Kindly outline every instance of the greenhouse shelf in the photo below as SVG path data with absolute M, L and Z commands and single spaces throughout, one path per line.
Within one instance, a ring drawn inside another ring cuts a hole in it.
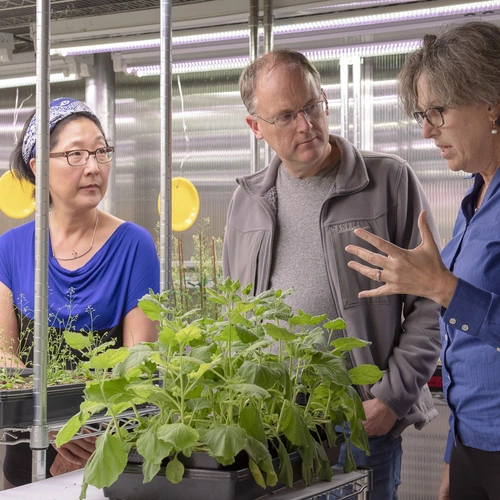
M 350 473 L 343 473 L 341 468 L 333 467 L 334 475 L 331 482 L 314 481 L 313 484 L 308 487 L 301 481 L 295 484 L 293 488 L 285 488 L 260 497 L 255 500 L 345 500 L 350 499 L 369 500 L 369 493 L 372 488 L 372 474 L 371 469 L 359 469 Z
M 307 488 L 298 484 L 294 488 L 278 491 L 260 498 L 257 500 L 341 500 L 354 499 L 367 500 L 371 486 L 371 470 L 359 470 L 347 474 L 339 473 L 338 468 L 334 468 L 335 475 L 331 483 L 315 483 Z M 79 497 L 83 475 L 83 469 L 27 485 L 0 492 L 0 499 L 18 500 L 32 498 L 39 500 L 62 500 L 75 499 Z M 102 491 L 90 486 L 87 492 L 87 500 L 107 500 Z

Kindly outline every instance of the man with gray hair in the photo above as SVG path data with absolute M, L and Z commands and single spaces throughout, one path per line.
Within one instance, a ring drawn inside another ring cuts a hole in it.
M 246 121 L 258 140 L 264 139 L 276 154 L 268 166 L 257 173 L 237 179 L 238 185 L 229 206 L 223 254 L 224 274 L 245 284 L 253 283 L 253 294 L 270 289 L 296 289 L 287 301 L 295 311 L 299 309 L 314 315 L 327 313 L 330 318 L 343 317 L 347 326 L 343 334 L 355 336 L 371 342 L 371 346 L 349 352 L 348 362 L 353 366 L 365 363 L 374 363 L 385 372 L 382 379 L 372 386 L 358 386 L 366 415 L 365 428 L 369 437 L 371 455 L 367 457 L 357 447 L 352 450 L 358 466 L 370 466 L 373 470 L 374 487 L 371 498 L 375 500 L 397 500 L 402 455 L 401 433 L 409 424 L 421 428 L 436 416 L 427 383 L 435 368 L 440 348 L 437 306 L 429 300 L 407 295 L 397 295 L 375 299 L 359 299 L 358 292 L 380 285 L 347 267 L 347 262 L 352 259 L 344 250 L 347 245 L 360 242 L 353 232 L 355 228 L 364 228 L 404 248 L 413 248 L 421 243 L 417 220 L 420 210 L 430 209 L 420 184 L 407 163 L 397 156 L 359 151 L 341 137 L 329 134 L 327 97 L 321 86 L 319 73 L 306 57 L 295 51 L 282 49 L 273 51 L 249 65 L 240 76 L 240 92 L 248 113 Z M 437 231 L 431 217 L 428 217 L 437 240 Z M 345 446 L 340 461 L 346 459 Z

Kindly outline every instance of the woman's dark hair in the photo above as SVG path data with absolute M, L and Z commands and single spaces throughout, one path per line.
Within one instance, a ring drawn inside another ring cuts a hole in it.
M 24 161 L 22 153 L 23 141 L 29 125 L 35 113 L 35 111 L 31 113 L 26 122 L 22 132 L 18 140 L 10 157 L 9 164 L 10 169 L 15 176 L 20 180 L 25 179 L 35 186 L 35 176 L 31 168 Z M 105 139 L 107 145 L 108 145 L 102 126 L 98 118 L 92 114 L 84 112 L 78 112 L 66 117 L 56 124 L 54 128 L 50 133 L 50 150 L 52 150 L 58 143 L 61 130 L 65 127 L 65 125 L 75 120 L 86 118 L 92 121 L 99 129 Z

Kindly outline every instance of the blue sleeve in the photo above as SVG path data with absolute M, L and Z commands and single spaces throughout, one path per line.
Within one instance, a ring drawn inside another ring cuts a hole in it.
M 448 307 L 444 312 L 443 317 L 445 324 L 479 339 L 484 342 L 500 350 L 500 296 L 477 287 L 459 278 L 456 290 Z
M 136 239 L 130 278 L 126 299 L 126 306 L 125 315 L 137 306 L 139 300 L 152 289 L 155 293 L 159 293 L 160 285 L 160 265 L 155 244 L 150 234 L 143 228 L 135 226 L 136 229 L 134 237 Z

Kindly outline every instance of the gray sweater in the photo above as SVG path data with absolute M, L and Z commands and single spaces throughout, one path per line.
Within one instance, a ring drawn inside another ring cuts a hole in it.
M 377 398 L 389 407 L 399 418 L 390 434 L 398 436 L 408 425 L 414 424 L 419 429 L 437 415 L 426 383 L 435 369 L 440 349 L 440 338 L 438 320 L 438 305 L 424 298 L 406 295 L 358 299 L 359 291 L 377 287 L 376 283 L 349 268 L 346 263 L 354 258 L 343 249 L 349 244 L 369 246 L 354 235 L 353 230 L 358 227 L 365 228 L 403 248 L 415 248 L 421 240 L 417 224 L 419 212 L 429 207 L 420 183 L 407 163 L 397 156 L 359 151 L 341 137 L 330 135 L 330 142 L 340 148 L 341 160 L 336 179 L 321 210 L 318 223 L 321 229 L 322 252 L 328 276 L 329 289 L 322 292 L 331 294 L 336 311 L 345 320 L 347 328 L 344 334 L 361 338 L 373 342 L 370 347 L 352 350 L 350 362 L 354 365 L 373 362 L 386 372 L 381 380 L 371 387 L 363 386 L 359 388 L 363 399 Z M 270 288 L 277 211 L 276 177 L 281 160 L 275 156 L 269 166 L 263 170 L 236 180 L 239 184 L 229 206 L 223 252 L 224 275 L 240 281 L 243 286 L 253 282 L 255 295 Z M 439 238 L 432 216 L 428 212 L 428 220 L 438 242 Z

